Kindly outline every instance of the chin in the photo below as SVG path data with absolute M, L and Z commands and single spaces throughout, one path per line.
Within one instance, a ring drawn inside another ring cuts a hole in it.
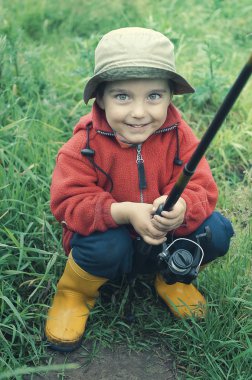
M 150 136 L 137 136 L 139 137 L 131 138 L 127 139 L 128 142 L 132 144 L 140 144 L 146 141 Z
M 129 143 L 132 144 L 141 144 L 145 142 L 147 140 L 145 139 L 140 139 L 136 140 L 130 140 Z

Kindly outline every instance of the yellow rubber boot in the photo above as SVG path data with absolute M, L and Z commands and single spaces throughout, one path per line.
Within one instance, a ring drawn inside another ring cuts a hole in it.
M 160 274 L 157 274 L 155 282 L 155 288 L 158 294 L 163 300 L 167 305 L 171 311 L 176 317 L 181 318 L 193 317 L 202 318 L 206 315 L 206 301 L 202 294 L 196 289 L 194 285 L 177 282 L 171 285 L 167 284 L 164 280 Z
M 94 276 L 86 272 L 75 263 L 70 253 L 64 272 L 57 286 L 57 291 L 54 297 L 52 305 L 49 311 L 45 329 L 46 336 L 51 348 L 60 351 L 69 352 L 79 347 L 84 333 L 87 320 L 91 309 L 94 307 L 96 299 L 99 295 L 98 290 L 108 279 Z

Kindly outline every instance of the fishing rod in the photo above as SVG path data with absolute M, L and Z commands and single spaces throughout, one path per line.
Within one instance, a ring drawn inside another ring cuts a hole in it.
M 196 168 L 229 112 L 242 91 L 252 72 L 252 54 L 241 71 L 233 85 L 230 89 L 223 102 L 217 111 L 211 123 L 190 159 L 185 165 L 177 181 L 173 187 L 164 204 L 160 205 L 154 215 L 161 215 L 162 211 L 168 211 L 172 209 L 180 197 L 190 179 L 195 172 Z M 201 246 L 204 240 L 211 240 L 211 229 L 206 225 L 204 233 L 200 234 L 195 237 L 196 241 L 184 238 L 180 238 L 175 240 L 170 244 L 163 243 L 162 252 L 157 255 L 157 264 L 160 272 L 168 283 L 180 282 L 189 283 L 197 277 L 200 266 L 204 256 L 204 252 Z M 136 266 L 143 265 L 143 261 L 149 256 L 153 247 L 141 239 L 135 242 L 136 258 Z M 185 249 L 181 249 L 181 246 L 188 247 Z M 137 259 L 140 263 L 137 265 Z M 132 272 L 132 279 L 134 277 Z
M 157 255 L 157 264 L 160 272 L 168 284 L 172 284 L 176 282 L 180 282 L 189 284 L 197 277 L 204 254 L 202 247 L 203 240 L 207 241 L 211 240 L 211 229 L 206 225 L 204 232 L 196 236 L 196 241 L 185 238 L 180 238 L 175 240 L 170 244 L 163 243 L 163 247 L 162 252 Z M 190 159 L 185 165 L 177 181 L 173 187 L 164 204 L 159 206 L 155 214 L 160 216 L 163 211 L 169 211 L 177 202 L 184 190 L 191 177 L 194 173 L 198 164 L 202 158 L 206 151 L 241 92 L 249 78 L 252 72 L 252 54 L 243 68 L 225 98 L 223 102 L 216 113 L 214 118 Z M 145 244 L 146 250 L 145 255 L 151 252 L 151 247 Z M 144 246 L 140 244 L 142 254 L 144 254 Z
M 171 191 L 164 204 L 160 206 L 157 210 L 155 214 L 160 216 L 162 211 L 167 211 L 171 210 L 180 197 L 184 190 L 191 177 L 194 173 L 199 162 L 203 156 L 222 124 L 241 92 L 249 78 L 252 72 L 252 53 L 250 57 L 244 66 L 236 80 L 226 96 L 223 102 L 216 113 L 215 116 L 201 140 L 195 151 L 189 161 L 185 165 L 181 174 Z
M 160 205 L 154 215 L 161 215 L 162 211 L 168 211 L 172 209 L 182 194 L 191 177 L 195 172 L 196 168 L 209 146 L 234 104 L 248 80 L 252 72 L 252 53 L 244 66 L 233 85 L 230 89 L 223 102 L 217 111 L 215 116 L 190 159 L 185 165 L 177 181 L 168 196 L 164 204 Z M 188 284 L 197 277 L 202 260 L 204 256 L 204 252 L 201 246 L 202 239 L 211 240 L 211 234 L 210 227 L 205 226 L 205 232 L 196 236 L 196 242 L 192 240 L 184 238 L 177 239 L 167 246 L 164 242 L 162 252 L 157 255 L 158 268 L 163 277 L 168 284 L 173 284 L 176 282 L 180 282 Z M 152 246 L 140 239 L 135 242 L 135 249 L 137 253 L 135 257 L 142 265 L 150 253 Z M 132 313 L 132 291 L 136 277 L 136 268 L 131 272 L 128 276 L 130 298 L 127 312 L 125 318 L 131 324 L 134 320 L 134 316 Z M 180 249 L 181 241 L 187 245 L 187 249 Z

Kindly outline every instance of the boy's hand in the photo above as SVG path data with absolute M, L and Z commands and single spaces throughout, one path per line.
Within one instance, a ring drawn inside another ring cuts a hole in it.
M 121 203 L 113 203 L 111 206 L 111 213 L 113 218 L 117 224 L 131 224 L 134 228 L 137 233 L 142 237 L 145 242 L 151 245 L 157 245 L 161 244 L 166 241 L 166 232 L 156 228 L 152 221 L 153 213 L 153 205 L 144 203 L 123 202 Z
M 154 227 L 161 232 L 163 232 L 167 234 L 168 232 L 177 228 L 183 223 L 185 215 L 186 209 L 186 203 L 184 199 L 180 197 L 176 203 L 173 207 L 171 211 L 162 211 L 161 216 L 158 215 L 154 215 L 152 221 Z M 160 205 L 165 203 L 167 196 L 162 196 L 158 198 L 153 202 L 153 214 L 157 210 Z

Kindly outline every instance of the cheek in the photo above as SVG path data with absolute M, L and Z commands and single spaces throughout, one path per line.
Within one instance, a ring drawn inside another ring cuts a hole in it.
M 156 120 L 157 120 L 161 123 L 163 124 L 165 122 L 167 115 L 167 108 L 162 108 L 164 107 L 160 108 L 159 110 L 155 110 L 158 112 L 155 112 L 155 116 Z
M 117 107 L 112 106 L 110 108 L 109 106 L 107 113 L 106 111 L 106 115 L 108 122 L 109 120 L 112 121 L 119 121 L 123 120 L 125 115 L 124 116 L 123 112 L 117 109 L 115 108 Z

